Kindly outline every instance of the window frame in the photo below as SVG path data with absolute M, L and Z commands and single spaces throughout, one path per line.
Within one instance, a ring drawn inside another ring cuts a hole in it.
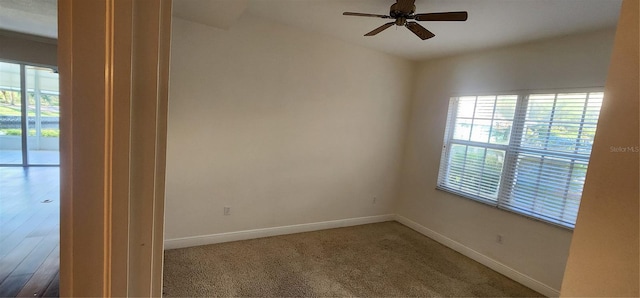
M 544 89 L 521 90 L 510 92 L 480 92 L 473 94 L 462 94 L 451 96 L 449 100 L 445 129 L 436 185 L 436 189 L 478 202 L 486 205 L 531 219 L 572 231 L 576 225 L 568 226 L 562 221 L 557 220 L 552 217 L 513 207 L 506 206 L 500 201 L 511 200 L 510 193 L 515 183 L 512 177 L 508 183 L 504 182 L 508 173 L 514 173 L 517 166 L 516 162 L 520 154 L 541 154 L 549 151 L 545 149 L 534 149 L 521 146 L 522 143 L 530 95 L 553 94 L 557 97 L 559 94 L 580 93 L 604 93 L 604 87 L 590 87 L 586 88 Z M 468 140 L 460 140 L 454 139 L 454 134 L 457 117 L 457 106 L 459 99 L 463 97 L 502 96 L 510 95 L 517 97 L 508 144 L 491 144 L 489 135 L 489 141 L 485 143 Z M 471 146 L 504 151 L 504 159 L 500 175 L 500 182 L 495 200 L 489 199 L 443 185 L 445 180 L 449 178 L 450 166 L 449 160 L 451 153 L 452 144 Z M 555 157 L 560 156 L 572 159 L 572 167 L 577 161 L 586 163 L 588 168 L 591 152 L 587 155 L 575 153 L 576 154 L 553 152 L 553 154 L 542 154 Z M 565 196 L 562 201 L 567 201 Z M 597 121 L 596 123 L 596 135 L 597 133 Z M 447 166 L 443 171 L 443 165 Z M 599 110 L 602 111 L 602 105 Z

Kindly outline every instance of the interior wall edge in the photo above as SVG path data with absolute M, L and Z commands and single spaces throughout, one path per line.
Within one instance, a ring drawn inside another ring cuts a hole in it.
M 414 106 L 418 104 L 419 99 L 417 98 L 419 79 L 420 63 L 416 62 L 417 63 L 411 63 L 409 71 L 412 79 L 409 83 L 410 85 L 410 91 L 406 105 L 406 110 L 403 117 L 404 121 L 403 125 L 401 147 L 399 155 L 399 162 L 395 185 L 396 188 L 395 193 L 395 198 L 393 202 L 392 209 L 393 213 L 398 213 L 400 208 L 401 199 L 404 195 L 404 173 L 406 173 L 407 161 L 410 147 L 411 137 L 411 130 L 414 117 L 418 117 L 413 112 Z
M 640 153 L 640 100 L 640 55 L 640 3 L 636 0 L 625 0 L 622 5 L 620 16 L 604 91 L 604 98 L 599 118 L 578 214 L 561 288 L 561 297 L 640 297 L 640 218 L 638 210 L 640 210 Z

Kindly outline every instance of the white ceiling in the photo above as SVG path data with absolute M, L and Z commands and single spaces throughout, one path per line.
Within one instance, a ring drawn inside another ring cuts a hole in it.
M 342 16 L 345 11 L 381 14 L 388 14 L 392 0 L 174 0 L 174 16 L 224 29 L 228 28 L 243 14 L 269 20 L 313 32 L 330 36 L 366 47 L 414 60 L 448 55 L 582 32 L 615 27 L 618 18 L 621 0 L 416 0 L 417 13 L 467 10 L 470 18 L 465 22 L 421 22 L 424 26 L 437 36 L 423 42 L 405 28 L 392 27 L 373 37 L 363 37 L 364 34 L 388 21 L 384 19 Z M 56 0 L 0 0 L 0 29 L 20 32 L 55 38 L 57 34 L 56 13 Z
M 394 26 L 372 37 L 366 37 L 362 35 L 389 21 L 384 19 L 361 17 L 343 16 L 342 12 L 347 11 L 380 14 L 388 14 L 392 0 L 249 0 L 247 12 L 253 15 L 300 28 L 336 37 L 343 40 L 396 55 L 415 60 L 519 43 L 615 26 L 618 18 L 621 0 L 416 0 L 416 13 L 455 11 L 468 11 L 469 17 L 466 22 L 420 22 L 424 26 L 435 34 L 434 38 L 422 41 L 405 28 Z
M 0 29 L 30 34 L 52 38 L 57 38 L 57 0 L 0 0 Z

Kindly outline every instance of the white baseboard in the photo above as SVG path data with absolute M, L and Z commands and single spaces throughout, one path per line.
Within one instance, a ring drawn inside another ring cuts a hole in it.
M 355 218 L 353 218 L 303 224 L 275 227 L 249 230 L 197 236 L 172 239 L 164 239 L 164 249 L 172 249 L 212 244 L 235 241 L 290 234 L 351 226 L 390 221 L 396 220 L 394 214 L 381 215 Z
M 396 214 L 394 219 L 398 222 L 434 240 L 470 258 L 506 276 L 521 284 L 530 288 L 548 297 L 558 297 L 560 293 L 559 290 L 553 288 L 535 279 L 512 268 L 464 245 L 441 234 L 423 226 L 405 217 Z

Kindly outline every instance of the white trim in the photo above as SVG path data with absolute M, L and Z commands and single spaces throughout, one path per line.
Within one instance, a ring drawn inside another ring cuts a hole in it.
M 560 295 L 560 291 L 549 286 L 535 279 L 512 268 L 477 251 L 426 227 L 423 226 L 405 217 L 396 214 L 394 219 L 398 222 L 436 241 L 474 260 L 512 279 L 517 282 L 538 292 L 548 297 L 557 297 Z
M 483 91 L 479 90 L 475 92 L 473 91 L 458 93 L 460 92 L 454 92 L 451 97 L 479 96 L 505 95 L 526 94 L 534 94 L 557 93 L 568 93 L 599 92 L 603 92 L 605 86 L 586 86 L 588 87 L 549 88 L 530 88 L 507 90 L 498 92 L 492 91 Z
M 352 226 L 374 223 L 389 221 L 393 221 L 395 218 L 394 214 L 381 215 L 355 218 L 353 218 L 302 224 L 283 226 L 231 232 L 206 235 L 171 239 L 165 239 L 164 244 L 164 250 L 227 242 L 267 237 L 290 234 L 328 229 Z

